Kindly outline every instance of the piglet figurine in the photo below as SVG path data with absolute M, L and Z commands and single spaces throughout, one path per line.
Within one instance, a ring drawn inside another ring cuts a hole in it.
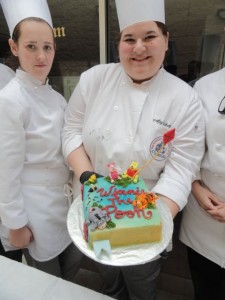
M 112 184 L 113 183 L 114 183 L 116 179 L 121 179 L 121 177 L 120 177 L 118 172 L 115 168 L 115 163 L 113 162 L 112 163 L 108 163 L 107 166 L 107 167 L 109 171 L 109 176 Z

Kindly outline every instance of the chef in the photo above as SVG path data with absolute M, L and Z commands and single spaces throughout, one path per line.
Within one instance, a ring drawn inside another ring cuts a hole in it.
M 61 133 L 66 100 L 49 85 L 47 77 L 53 63 L 55 52 L 55 45 L 52 21 L 47 2 L 43 0 L 2 0 L 1 3 L 10 33 L 9 45 L 13 54 L 18 57 L 20 64 L 15 77 L 0 93 L 0 117 L 1 121 L 0 132 L 0 153 L 1 157 L 0 180 L 0 215 L 1 221 L 0 232 L 2 243 L 6 251 L 24 248 L 28 249 L 30 258 L 34 267 L 65 279 L 72 280 L 79 267 L 82 255 L 72 242 L 67 230 L 67 215 L 69 204 L 64 192 L 64 188 L 70 180 L 70 172 L 64 161 L 61 151 Z
M 189 265 L 195 290 L 196 299 L 225 299 L 225 238 L 225 171 L 225 144 L 224 133 L 225 111 L 225 67 L 202 78 L 196 82 L 194 88 L 198 93 L 203 103 L 206 122 L 206 140 L 207 148 L 201 166 L 201 171 L 196 181 L 194 181 L 188 203 L 183 212 L 180 235 L 180 239 L 187 247 Z
M 164 0 L 116 0 L 116 6 L 120 28 L 119 53 L 120 62 L 96 66 L 82 74 L 80 80 L 71 97 L 66 111 L 63 135 L 63 153 L 70 167 L 74 170 L 76 177 L 74 188 L 75 195 L 80 193 L 79 180 L 82 184 L 92 173 L 108 176 L 107 164 L 113 162 L 123 171 L 127 169 L 132 160 L 138 162 L 140 169 L 149 160 L 154 157 L 153 161 L 142 170 L 140 175 L 149 186 L 149 190 L 159 194 L 160 199 L 167 204 L 173 217 L 186 205 L 192 182 L 196 175 L 204 150 L 204 126 L 202 106 L 195 91 L 183 81 L 165 71 L 163 64 L 165 54 L 168 49 L 169 34 L 165 22 Z M 97 264 L 105 283 L 105 293 L 118 299 L 131 299 L 146 300 L 155 299 L 156 293 L 157 279 L 160 271 L 161 259 L 158 254 L 154 260 L 144 264 L 132 266 L 116 267 L 101 264 Z M 167 131 L 175 128 L 175 139 L 169 142 L 157 156 L 162 144 L 163 136 Z

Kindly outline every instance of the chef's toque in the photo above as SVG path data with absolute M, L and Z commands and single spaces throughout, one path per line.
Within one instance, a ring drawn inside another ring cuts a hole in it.
M 44 20 L 53 28 L 52 20 L 47 1 L 45 0 L 0 0 L 1 5 L 7 22 L 10 34 L 11 38 L 12 37 L 14 29 L 17 24 L 24 19 L 31 17 L 35 17 L 40 18 Z
M 158 21 L 164 23 L 165 23 L 165 13 L 164 0 L 115 0 L 116 4 L 118 20 L 119 20 L 120 31 L 121 31 L 126 27 L 132 25 L 136 23 L 147 21 Z

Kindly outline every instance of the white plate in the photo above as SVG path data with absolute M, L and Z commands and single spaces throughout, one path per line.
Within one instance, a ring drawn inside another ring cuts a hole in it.
M 156 204 L 159 210 L 162 220 L 162 239 L 160 243 L 156 243 L 139 245 L 122 247 L 116 248 L 112 248 L 110 255 L 103 251 L 98 259 L 93 250 L 89 246 L 83 237 L 83 225 L 84 221 L 83 208 L 81 197 L 80 196 L 74 200 L 69 210 L 67 220 L 67 225 L 69 233 L 73 241 L 76 245 L 85 255 L 94 260 L 100 263 L 116 266 L 125 266 L 141 264 L 151 261 L 153 259 L 163 251 L 166 249 L 172 237 L 173 229 L 173 220 L 170 212 L 167 206 L 163 201 L 157 200 Z

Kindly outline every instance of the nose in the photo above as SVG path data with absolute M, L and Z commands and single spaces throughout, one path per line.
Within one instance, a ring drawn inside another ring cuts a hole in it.
M 141 53 L 146 50 L 146 47 L 145 42 L 144 42 L 140 39 L 138 39 L 135 44 L 133 51 L 136 53 Z
M 45 60 L 46 56 L 45 51 L 42 49 L 40 49 L 37 54 L 37 58 L 40 62 L 41 61 Z

